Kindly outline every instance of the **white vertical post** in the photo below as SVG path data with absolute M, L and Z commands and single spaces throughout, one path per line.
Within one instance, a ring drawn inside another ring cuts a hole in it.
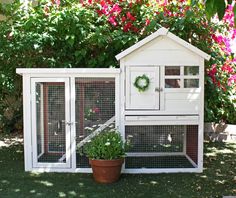
M 25 171 L 31 171 L 32 169 L 32 138 L 31 121 L 31 96 L 30 75 L 28 74 L 24 74 L 23 77 L 23 106 L 24 132 L 24 155 L 25 167 Z
M 69 78 L 65 78 L 64 81 L 65 79 L 65 124 L 66 146 L 66 165 L 67 167 L 71 167 L 71 135 L 71 129 L 73 124 L 71 121 L 70 108 L 70 93 Z M 67 122 L 72 123 L 72 124 L 66 124 Z
M 115 79 L 115 123 L 116 127 L 120 132 L 120 92 L 121 94 L 120 89 L 120 74 L 116 74 Z
M 124 64 L 124 60 L 122 58 L 120 61 L 120 70 L 121 68 L 120 77 L 120 90 L 119 88 L 120 92 L 120 111 L 119 109 L 120 116 L 119 114 L 120 120 L 120 132 L 122 136 L 124 141 L 125 141 L 125 127 L 124 123 L 125 117 L 125 101 L 126 103 L 125 92 L 126 88 L 124 87 L 126 86 L 125 81 L 126 73 Z M 124 172 L 125 168 L 125 162 L 122 167 L 122 172 Z
M 75 103 L 76 98 L 75 83 L 75 77 L 71 77 L 70 80 L 70 98 L 71 96 L 70 107 L 71 123 L 74 123 L 71 126 L 71 164 L 72 170 L 74 170 L 75 172 L 76 166 L 76 117 L 75 108 L 76 110 Z
M 198 168 L 199 172 L 202 172 L 203 168 L 203 149 L 204 125 L 204 59 L 199 57 L 199 77 L 200 75 L 199 83 L 201 92 L 200 99 L 199 118 L 198 135 Z
M 40 114 L 40 124 L 41 128 L 40 126 L 41 142 L 41 154 L 39 155 L 43 155 L 44 153 L 44 110 L 43 112 L 44 106 L 44 99 L 43 94 L 44 96 L 43 89 L 43 84 L 40 84 L 40 111 L 41 109 Z

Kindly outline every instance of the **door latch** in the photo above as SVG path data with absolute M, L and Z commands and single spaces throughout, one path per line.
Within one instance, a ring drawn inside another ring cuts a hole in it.
M 155 92 L 162 92 L 163 90 L 163 88 L 160 88 L 156 87 L 155 90 Z

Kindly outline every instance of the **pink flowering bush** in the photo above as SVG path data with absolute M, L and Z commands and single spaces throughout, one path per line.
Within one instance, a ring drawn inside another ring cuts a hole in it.
M 27 9 L 23 8 L 18 0 L 10 6 L 0 6 L 0 11 L 7 15 L 7 21 L 0 21 L 0 41 L 1 45 L 0 52 L 0 101 L 0 130 L 13 131 L 22 127 L 22 106 L 10 104 L 22 104 L 21 97 L 20 79 L 15 73 L 15 68 L 20 67 L 32 68 L 37 67 L 78 67 L 117 67 L 118 63 L 114 56 L 163 26 L 168 28 L 175 34 L 211 55 L 212 59 L 206 65 L 205 121 L 218 121 L 222 120 L 229 123 L 236 123 L 235 108 L 235 87 L 236 81 L 235 66 L 236 60 L 234 54 L 236 47 L 236 31 L 234 27 L 234 17 L 231 6 L 229 6 L 221 23 L 216 23 L 207 19 L 203 6 L 196 2 L 190 6 L 187 0 L 172 1 L 164 0 L 134 0 L 130 1 L 118 0 L 43 0 L 34 6 L 29 3 Z
M 206 79 L 205 108 L 206 112 L 205 115 L 207 121 L 221 121 L 229 123 L 236 123 L 236 117 L 234 116 L 236 111 L 236 59 L 235 55 L 236 49 L 236 30 L 234 27 L 234 18 L 233 9 L 231 5 L 229 5 L 226 11 L 220 26 L 211 34 L 213 42 L 211 49 L 212 58 L 209 65 L 206 70 Z

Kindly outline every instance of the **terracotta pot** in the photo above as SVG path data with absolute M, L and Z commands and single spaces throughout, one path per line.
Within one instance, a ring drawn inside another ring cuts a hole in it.
M 89 162 L 92 168 L 93 172 L 93 176 L 95 181 L 101 183 L 111 183 L 115 182 L 119 179 L 121 171 L 121 168 L 124 161 L 123 157 L 122 159 L 110 160 L 94 160 L 90 159 Z

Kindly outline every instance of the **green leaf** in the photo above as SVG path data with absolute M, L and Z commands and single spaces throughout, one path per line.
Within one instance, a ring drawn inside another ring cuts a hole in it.
M 206 12 L 207 16 L 209 19 L 217 13 L 217 7 L 215 6 L 216 4 L 215 5 L 215 0 L 211 0 L 207 0 L 205 4 L 206 8 Z M 217 1 L 219 0 L 216 0 Z
M 222 21 L 222 17 L 223 18 L 225 13 L 226 5 L 224 0 L 217 0 L 216 2 L 215 0 L 215 5 L 217 8 L 217 13 L 220 21 L 221 19 Z
M 234 11 L 234 16 L 236 16 L 236 6 L 234 4 L 233 13 Z M 234 17 L 234 24 L 236 28 L 236 17 Z

